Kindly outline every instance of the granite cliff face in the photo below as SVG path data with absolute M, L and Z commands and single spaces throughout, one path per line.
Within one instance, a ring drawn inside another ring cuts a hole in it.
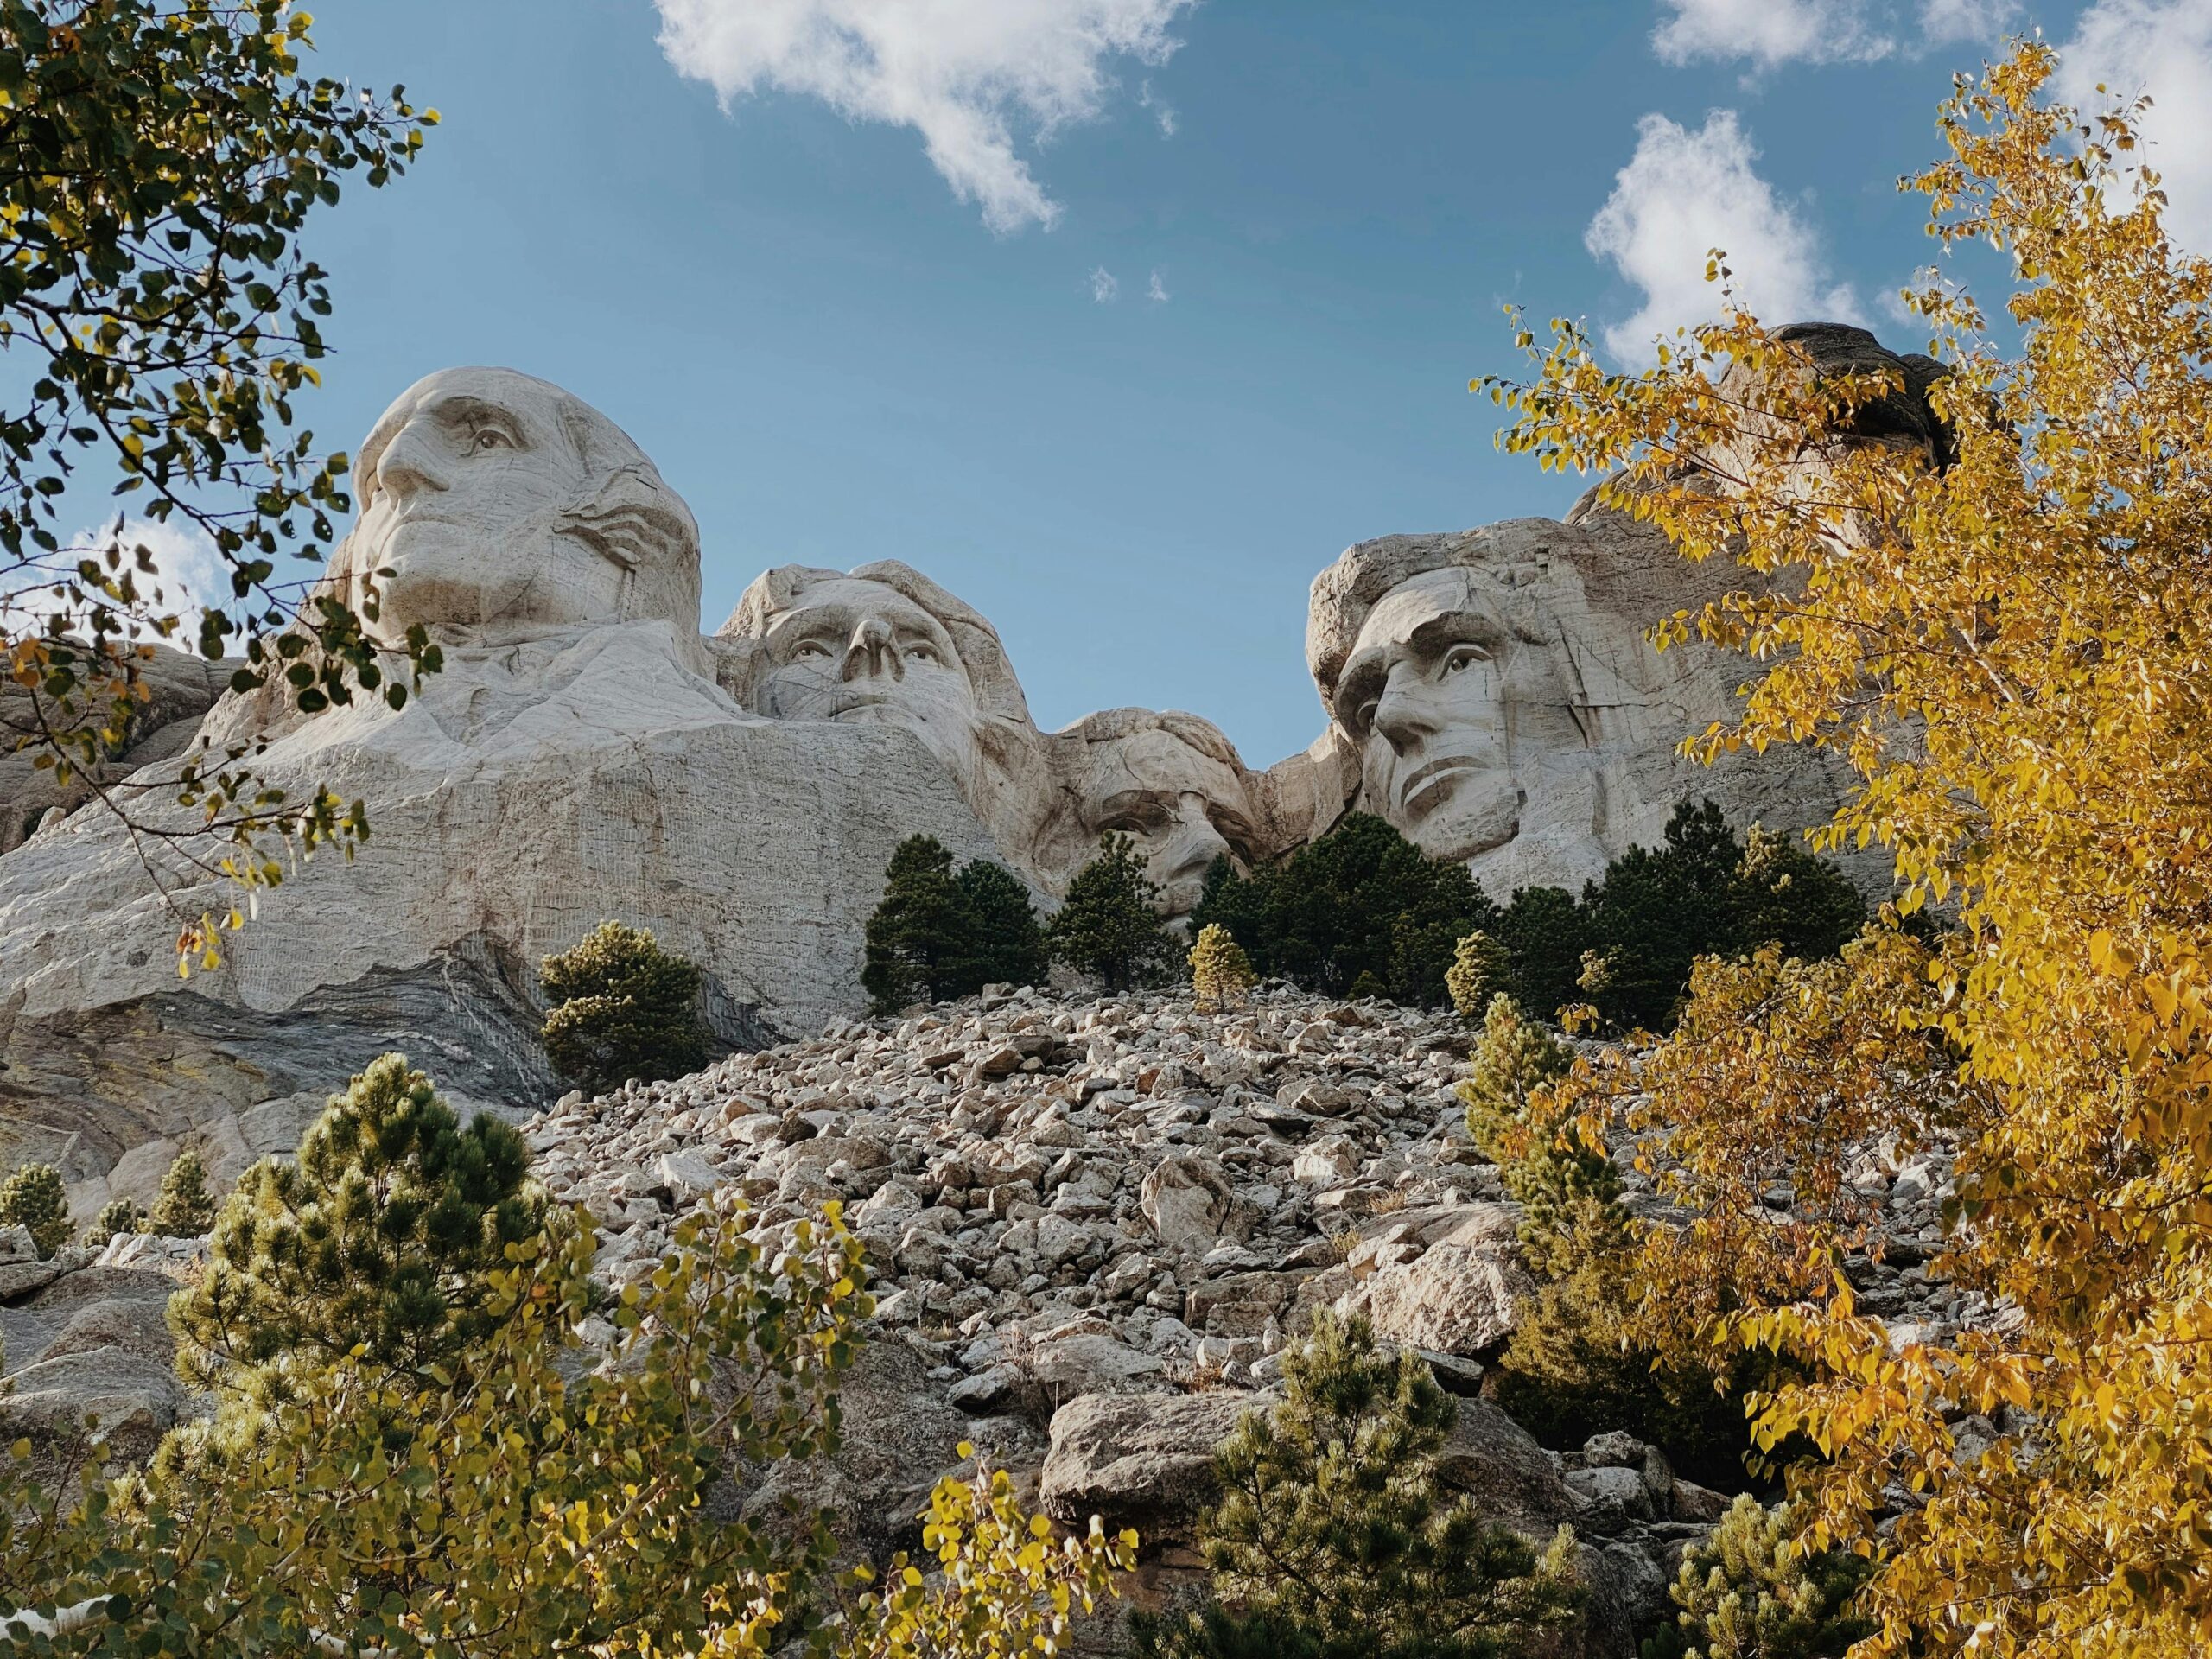
M 368 805 L 374 837 L 353 864 L 327 855 L 289 874 L 215 972 L 178 982 L 173 946 L 180 920 L 229 906 L 232 895 L 174 848 L 137 845 L 95 804 L 55 822 L 35 782 L 0 769 L 0 842 L 36 830 L 0 860 L 0 1166 L 32 1156 L 60 1165 L 85 1214 L 114 1193 L 143 1197 L 180 1144 L 202 1145 L 219 1179 L 295 1139 L 302 1117 L 377 1052 L 404 1048 L 463 1101 L 518 1113 L 555 1090 L 537 1041 L 536 964 L 607 918 L 646 925 L 706 971 L 708 1022 L 724 1046 L 744 1050 L 860 1010 L 861 934 L 893 846 L 913 833 L 1009 867 L 1049 905 L 1110 830 L 1134 838 L 1174 917 L 1190 910 L 1209 862 L 1280 858 L 1359 808 L 1380 813 L 1433 855 L 1465 861 L 1497 897 L 1537 881 L 1575 887 L 1631 845 L 1653 842 L 1678 799 L 1709 793 L 1738 820 L 1794 830 L 1827 818 L 1844 781 L 1823 757 L 1780 754 L 1705 772 L 1674 755 L 1682 736 L 1726 715 L 1743 665 L 1700 649 L 1655 653 L 1643 630 L 1705 597 L 1728 573 L 1688 567 L 1647 529 L 1585 502 L 1563 522 L 1525 518 L 1452 535 L 1389 537 L 1355 546 L 1313 582 L 1306 649 L 1329 727 L 1308 750 L 1260 772 L 1198 715 L 1134 707 L 1040 732 L 998 634 L 982 613 L 902 563 L 768 570 L 711 639 L 699 632 L 699 535 L 686 505 L 619 427 L 556 386 L 504 369 L 435 373 L 399 397 L 361 448 L 359 517 L 323 579 L 341 597 L 377 575 L 385 639 L 420 625 L 441 643 L 446 665 L 401 712 L 367 704 L 305 719 L 270 692 L 212 698 L 219 672 L 165 655 L 140 747 L 120 758 L 154 798 L 185 745 L 264 745 L 260 770 L 291 790 L 319 781 Z M 1816 344 L 1840 363 L 1882 349 L 1858 331 L 1828 330 Z

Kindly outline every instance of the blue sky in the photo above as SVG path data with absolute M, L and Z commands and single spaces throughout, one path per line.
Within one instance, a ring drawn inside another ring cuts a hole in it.
M 2212 87 L 2212 0 L 2113 0 L 2011 8 L 1977 0 L 372 0 L 318 13 L 321 68 L 434 104 L 444 115 L 416 172 L 380 193 L 354 190 L 311 232 L 311 250 L 336 273 L 335 355 L 310 418 L 325 443 L 351 449 L 387 400 L 423 372 L 461 362 L 504 363 L 566 385 L 628 428 L 692 505 L 702 527 L 708 627 L 766 564 L 908 559 L 995 620 L 1044 726 L 1117 703 L 1184 707 L 1217 720 L 1256 765 L 1306 744 L 1321 723 L 1301 654 L 1306 585 L 1351 541 L 1565 509 L 1577 487 L 1493 452 L 1496 412 L 1465 384 L 1515 361 L 1500 305 L 1586 316 L 1630 353 L 1656 324 L 1692 320 L 1709 220 L 1722 224 L 1747 282 L 1783 309 L 1855 315 L 1903 342 L 1887 298 L 1929 255 L 1921 205 L 1894 185 L 1935 151 L 1934 106 L 2014 26 L 2163 67 L 2173 143 L 2202 157 Z

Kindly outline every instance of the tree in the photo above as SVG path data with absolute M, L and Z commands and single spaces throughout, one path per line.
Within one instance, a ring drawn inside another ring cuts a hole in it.
M 569 951 L 543 959 L 539 983 L 550 1005 L 542 1033 L 550 1058 L 558 1070 L 598 1094 L 632 1080 L 654 1080 L 685 1075 L 706 1064 L 709 1046 L 696 1010 L 702 975 L 696 964 L 660 949 L 652 931 L 604 921 Z
M 1807 1543 L 1874 1550 L 1864 1606 L 1881 1624 L 1865 1652 L 2171 1656 L 2201 1651 L 2212 1619 L 2212 1540 L 2193 1521 L 2212 1450 L 2212 1370 L 2202 1362 L 2212 1281 L 2212 959 L 2203 952 L 2204 846 L 2211 844 L 2212 564 L 2212 264 L 2173 247 L 2157 175 L 2143 165 L 2134 105 L 2076 114 L 2044 97 L 2056 54 L 2032 40 L 1959 87 L 1942 115 L 1947 155 L 1917 177 L 1940 241 L 1999 250 L 2011 284 L 2001 335 L 1967 290 L 1933 276 L 1907 296 L 1931 334 L 1932 361 L 1862 350 L 1823 369 L 1807 332 L 1770 329 L 1739 309 L 1670 342 L 1650 371 L 1612 373 L 1573 324 L 1559 327 L 1525 384 L 1493 384 L 1518 414 L 1503 442 L 1551 466 L 1608 468 L 1602 503 L 1657 525 L 1686 556 L 1735 561 L 1736 588 L 1664 632 L 1745 648 L 1764 667 L 1733 720 L 1696 739 L 1697 753 L 1813 741 L 1849 759 L 1859 781 L 1825 836 L 1889 849 L 1906 916 L 1942 902 L 1956 925 L 1929 945 L 1914 986 L 1866 962 L 1867 1012 L 1956 1059 L 1955 1229 L 1931 1275 L 2005 1319 L 1941 1344 L 1897 1344 L 1847 1297 L 1740 1310 L 1719 1333 L 1791 1355 L 1806 1374 L 1764 1404 L 1761 1440 L 1802 1428 L 1827 1455 L 1805 1475 Z M 2025 1429 L 1970 1451 L 1952 1426 L 1961 1405 Z M 1675 1132 L 1676 1156 L 1716 1144 L 1709 1113 Z M 1764 1061 L 1781 1075 L 1814 1065 L 1792 1043 Z M 1886 1490 L 1916 1500 L 1877 1535 Z
M 885 894 L 868 920 L 862 982 L 879 1013 L 891 1014 L 915 1001 L 941 1001 L 974 994 L 988 982 L 1032 983 L 1044 978 L 1046 964 L 1045 938 L 1027 888 L 1004 868 L 984 860 L 974 861 L 956 873 L 951 853 L 933 837 L 918 835 L 900 842 L 887 867 Z
M 257 1250 L 263 1280 L 302 1347 L 232 1359 L 202 1350 L 194 1363 L 234 1398 L 251 1372 L 285 1364 L 291 1381 L 220 1479 L 35 1488 L 0 1464 L 0 1654 L 127 1651 L 168 1659 L 212 1652 L 464 1653 L 506 1659 L 550 1654 L 710 1652 L 738 1659 L 799 1651 L 844 1659 L 969 1659 L 1064 1644 L 1074 1618 L 1112 1595 L 1111 1574 L 1134 1567 L 1134 1535 L 1050 1537 L 1050 1526 L 1020 1510 L 1004 1472 L 938 1484 L 922 1532 L 931 1572 L 897 1557 L 880 1592 L 831 1568 L 836 1545 L 819 1515 L 770 1530 L 725 1517 L 715 1503 L 731 1471 L 834 1454 L 841 1440 L 836 1390 L 869 1312 L 859 1249 L 833 1205 L 765 1245 L 741 1206 L 687 1217 L 653 1272 L 609 1299 L 589 1279 L 595 1242 L 585 1220 L 537 1211 L 541 1226 L 490 1251 L 490 1232 L 459 1228 L 459 1258 L 430 1248 L 429 1215 L 455 1216 L 453 1184 L 427 1205 L 424 1177 L 440 1147 L 464 1154 L 477 1130 L 453 1131 L 426 1081 L 407 1078 L 396 1061 L 380 1062 L 309 1136 L 307 1149 L 346 1165 L 325 1217 L 347 1236 L 340 1255 L 371 1295 L 328 1327 L 292 1315 L 331 1300 L 290 1270 L 301 1249 Z M 438 1288 L 437 1363 L 395 1369 L 378 1286 L 433 1257 L 454 1268 Z M 254 1205 L 243 1192 L 226 1205 L 216 1261 Z
M 172 1299 L 170 1320 L 180 1338 L 179 1372 L 192 1386 L 216 1395 L 218 1415 L 203 1431 L 187 1430 L 165 1450 L 165 1471 L 177 1474 L 245 1456 L 312 1373 L 349 1360 L 373 1373 L 396 1419 L 412 1410 L 404 1402 L 493 1341 L 505 1313 L 497 1280 L 512 1251 L 549 1230 L 546 1198 L 527 1177 L 528 1151 L 517 1129 L 480 1113 L 465 1127 L 427 1078 L 397 1053 L 382 1056 L 334 1097 L 302 1141 L 296 1161 L 264 1160 L 246 1172 L 217 1217 L 204 1275 Z
M 1478 929 L 1456 942 L 1452 963 L 1446 976 L 1446 988 L 1455 1011 L 1470 1021 L 1488 1010 L 1494 998 L 1509 993 L 1512 983 L 1510 957 L 1502 946 L 1486 932 Z
M 1249 958 L 1224 926 L 1211 923 L 1199 930 L 1198 938 L 1188 955 L 1196 1004 L 1201 1010 L 1224 1011 L 1240 1005 L 1257 980 Z
M 86 1230 L 83 1242 L 91 1246 L 104 1245 L 116 1236 L 135 1235 L 147 1230 L 146 1214 L 135 1201 L 126 1197 L 112 1199 L 103 1207 Z
M 330 302 L 327 273 L 302 256 L 299 239 L 309 213 L 335 200 L 348 173 L 379 188 L 411 162 L 435 115 L 301 73 L 310 22 L 275 0 L 0 0 L 0 89 L 11 142 L 0 148 L 0 216 L 9 226 L 10 257 L 0 266 L 0 343 L 15 393 L 0 412 L 0 637 L 16 688 L 7 723 L 43 765 L 84 777 L 137 839 L 162 841 L 198 875 L 228 874 L 250 889 L 282 880 L 282 851 L 357 842 L 366 817 L 319 787 L 296 798 L 273 793 L 254 772 L 252 744 L 185 761 L 177 785 L 187 815 L 159 815 L 107 786 L 103 768 L 147 695 L 142 671 L 152 638 L 178 639 L 212 660 L 232 652 L 240 688 L 281 676 L 304 712 L 381 695 L 397 706 L 439 653 L 419 632 L 405 645 L 405 673 L 395 678 L 362 630 L 365 620 L 328 594 L 276 577 L 277 560 L 290 555 L 320 566 L 344 512 L 346 456 L 317 454 L 311 432 L 295 429 L 295 396 L 315 380 Z M 185 596 L 148 551 L 148 535 L 119 518 L 92 544 L 64 543 L 55 517 L 72 483 L 108 473 L 147 522 L 205 536 L 229 577 L 226 592 Z M 223 919 L 186 916 L 180 959 L 213 958 L 219 930 L 241 924 L 237 911 Z
M 968 958 L 962 967 L 963 988 L 954 995 L 966 995 L 989 983 L 1027 985 L 1045 979 L 1048 965 L 1043 932 L 1027 889 L 1017 877 L 998 864 L 978 858 L 963 868 L 955 880 L 966 912 L 969 942 Z
M 1455 1090 L 1466 1108 L 1470 1135 L 1485 1154 L 1496 1160 L 1503 1150 L 1506 1129 L 1520 1122 L 1532 1091 L 1567 1074 L 1574 1057 L 1566 1046 L 1526 1018 L 1511 998 L 1500 991 L 1491 996 L 1482 1031 L 1472 1053 L 1470 1076 Z
M 1807 1557 L 1793 1548 L 1804 1518 L 1781 1508 L 1770 1511 L 1750 1495 L 1740 1495 L 1709 1538 L 1687 1550 L 1669 1594 L 1681 1611 L 1643 1644 L 1643 1659 L 1841 1659 L 1854 1642 L 1873 1633 L 1873 1623 L 1848 1611 L 1849 1602 L 1872 1567 L 1871 1563 L 1843 1551 L 1826 1551 Z
M 216 1203 L 207 1189 L 204 1167 L 196 1151 L 188 1148 L 181 1151 L 163 1176 L 153 1207 L 146 1218 L 150 1231 L 169 1237 L 194 1237 L 209 1232 L 215 1220 Z
M 1333 995 L 1362 995 L 1357 985 L 1414 1005 L 1435 1005 L 1446 1000 L 1445 979 L 1459 938 L 1495 925 L 1497 912 L 1463 865 L 1427 858 L 1390 824 L 1373 815 L 1352 814 L 1326 836 L 1294 853 L 1285 863 L 1241 877 L 1217 862 L 1192 913 L 1192 925 L 1223 925 L 1249 953 L 1257 971 Z
M 69 1241 L 71 1231 L 66 1189 L 59 1173 L 49 1165 L 27 1161 L 0 1184 L 0 1225 L 21 1225 L 29 1231 L 40 1259 L 48 1259 Z
M 1552 886 L 1518 889 L 1495 923 L 1496 937 L 1507 950 L 1517 1001 L 1547 1017 L 1555 1017 L 1561 1007 L 1583 1001 L 1580 984 L 1583 955 L 1595 946 L 1586 915 L 1567 891 Z
M 1046 939 L 1052 955 L 1082 971 L 1099 977 L 1109 992 L 1153 982 L 1163 976 L 1179 953 L 1177 942 L 1158 914 L 1161 889 L 1147 877 L 1146 862 L 1128 836 L 1109 832 L 1101 836 L 1099 855 L 1077 874 L 1060 908 L 1046 926 Z
M 1146 1621 L 1140 1638 L 1154 1654 L 1225 1659 L 1281 1641 L 1281 1651 L 1328 1659 L 1499 1659 L 1569 1618 L 1579 1604 L 1573 1533 L 1564 1527 L 1541 1556 L 1515 1532 L 1485 1520 L 1468 1497 L 1447 1497 L 1436 1466 L 1458 1409 L 1415 1353 L 1379 1353 L 1366 1322 L 1321 1313 L 1306 1340 L 1284 1352 L 1285 1396 L 1271 1413 L 1253 1412 L 1217 1455 L 1224 1497 L 1201 1522 L 1202 1546 L 1226 1605 L 1188 1621 Z

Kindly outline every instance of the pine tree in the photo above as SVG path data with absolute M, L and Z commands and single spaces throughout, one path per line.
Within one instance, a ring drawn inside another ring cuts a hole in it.
M 302 1140 L 296 1162 L 266 1159 L 250 1168 L 217 1215 L 206 1274 L 171 1300 L 170 1319 L 181 1339 L 177 1366 L 187 1382 L 218 1395 L 214 1421 L 171 1440 L 156 1471 L 171 1481 L 250 1444 L 307 1372 L 345 1360 L 371 1367 L 402 1393 L 429 1386 L 487 1341 L 496 1324 L 489 1275 L 506 1264 L 508 1247 L 537 1236 L 550 1223 L 545 1196 L 527 1177 L 528 1149 L 518 1130 L 484 1114 L 464 1126 L 423 1074 L 397 1053 L 382 1056 L 334 1096 Z
M 885 893 L 868 923 L 862 982 L 879 1013 L 890 1014 L 916 1001 L 938 1000 L 954 976 L 957 964 L 969 954 L 967 910 L 949 851 L 933 837 L 918 835 L 903 841 L 894 851 L 887 870 Z
M 705 1064 L 709 1047 L 696 1010 L 702 975 L 694 963 L 660 949 L 652 931 L 605 921 L 570 951 L 543 959 L 539 982 L 550 1005 L 542 1035 L 554 1066 L 594 1092 L 603 1093 L 632 1079 L 654 1080 L 684 1075 Z
M 1740 1495 L 1708 1539 L 1686 1551 L 1669 1595 L 1682 1611 L 1643 1644 L 1643 1659 L 1840 1659 L 1854 1643 L 1873 1633 L 1874 1622 L 1847 1611 L 1851 1599 L 1872 1571 L 1872 1563 L 1846 1551 L 1830 1550 L 1803 1556 L 1791 1548 L 1808 1516 L 1783 1507 L 1769 1511 L 1750 1495 Z
M 194 1237 L 207 1233 L 213 1225 L 217 1205 L 207 1188 L 204 1168 L 197 1153 L 188 1147 L 180 1153 L 162 1179 L 154 1205 L 146 1218 L 149 1230 L 168 1237 Z
M 1042 929 L 1026 886 L 1003 867 L 979 858 L 963 868 L 954 880 L 963 908 L 968 944 L 957 984 L 943 995 L 964 995 L 993 983 L 1030 985 L 1044 979 L 1048 964 Z
M 1144 1621 L 1139 1638 L 1153 1655 L 1232 1659 L 1272 1651 L 1307 1659 L 1492 1659 L 1518 1652 L 1571 1617 L 1581 1598 L 1573 1579 L 1575 1537 L 1564 1528 L 1541 1555 L 1515 1532 L 1486 1521 L 1471 1499 L 1446 1492 L 1436 1466 L 1458 1409 L 1415 1353 L 1381 1354 L 1364 1320 L 1340 1324 L 1325 1312 L 1306 1340 L 1284 1353 L 1285 1396 L 1272 1414 L 1252 1413 L 1217 1456 L 1225 1496 L 1201 1523 L 1202 1545 L 1224 1604 L 1191 1619 Z
M 1466 1107 L 1469 1133 L 1485 1155 L 1502 1161 L 1504 1135 L 1519 1122 L 1531 1090 L 1567 1074 L 1573 1058 L 1566 1046 L 1526 1017 L 1511 997 L 1500 991 L 1489 999 L 1482 1032 L 1471 1053 L 1471 1076 L 1458 1085 L 1457 1093 Z
M 1446 974 L 1446 984 L 1454 1008 L 1465 1019 L 1471 1020 L 1488 1011 L 1493 997 L 1510 991 L 1511 976 L 1510 955 L 1490 934 L 1478 929 L 1457 941 L 1452 966 Z
M 147 1217 L 135 1201 L 126 1198 L 117 1198 L 106 1204 L 84 1233 L 84 1243 L 94 1246 L 104 1245 L 116 1236 L 135 1235 L 147 1230 Z
M 1203 926 L 1189 956 L 1196 1007 L 1205 1011 L 1223 1011 L 1241 1005 L 1256 978 L 1248 957 L 1226 928 L 1217 923 Z
M 1109 832 L 1101 837 L 1099 855 L 1077 874 L 1061 907 L 1045 929 L 1048 948 L 1055 957 L 1103 980 L 1109 993 L 1162 978 L 1177 955 L 1177 942 L 1157 913 L 1161 891 L 1147 875 L 1145 863 L 1128 836 Z
M 0 1225 L 22 1225 L 29 1231 L 39 1258 L 48 1259 L 69 1241 L 71 1232 L 66 1187 L 58 1172 L 49 1165 L 33 1162 L 22 1165 L 0 1185 Z

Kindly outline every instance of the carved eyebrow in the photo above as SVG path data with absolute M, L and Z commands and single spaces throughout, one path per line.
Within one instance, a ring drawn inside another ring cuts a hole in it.
M 429 411 L 439 422 L 450 425 L 497 423 L 512 430 L 518 438 L 527 435 L 524 423 L 515 413 L 499 404 L 471 394 L 457 393 L 438 400 Z

